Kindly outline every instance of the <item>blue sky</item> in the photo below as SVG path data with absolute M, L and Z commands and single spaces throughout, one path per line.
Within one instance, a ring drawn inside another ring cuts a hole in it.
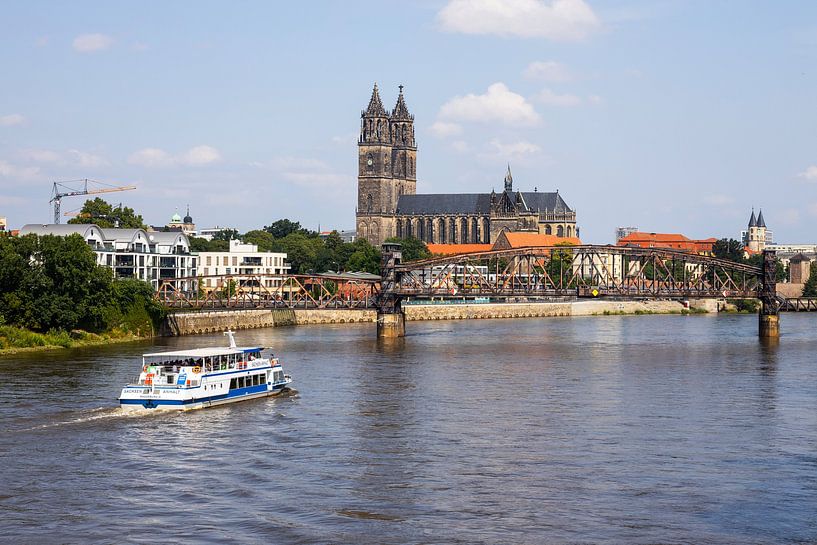
M 611 243 L 616 225 L 635 225 L 646 231 L 681 232 L 692 237 L 736 237 L 754 207 L 761 207 L 777 241 L 817 243 L 817 3 L 741 1 L 424 0 L 415 2 L 15 2 L 4 3 L 0 52 L 0 216 L 7 216 L 10 226 L 49 221 L 51 182 L 85 177 L 115 184 L 137 184 L 138 190 L 109 195 L 109 201 L 135 207 L 149 223 L 162 224 L 188 204 L 199 226 L 233 226 L 247 231 L 286 216 L 312 228 L 353 228 L 359 118 L 376 80 L 387 108 L 393 106 L 402 83 L 409 108 L 416 115 L 418 192 L 486 192 L 501 186 L 507 162 L 511 164 L 517 188 L 560 192 L 577 213 L 585 242 Z M 63 201 L 64 211 L 81 207 L 82 198 Z

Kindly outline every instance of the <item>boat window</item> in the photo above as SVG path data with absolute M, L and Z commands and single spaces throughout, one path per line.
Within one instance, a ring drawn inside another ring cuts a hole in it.
M 230 382 L 230 389 L 236 389 L 237 387 L 236 380 L 234 377 Z

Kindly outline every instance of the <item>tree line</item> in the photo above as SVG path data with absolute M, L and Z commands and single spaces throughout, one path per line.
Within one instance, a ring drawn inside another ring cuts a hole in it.
M 81 236 L 77 234 L 65 237 L 48 235 L 38 236 L 33 234 L 20 237 L 0 236 L 0 323 L 39 332 L 83 330 L 96 333 L 119 330 L 140 334 L 151 334 L 164 317 L 165 310 L 154 300 L 151 284 L 135 279 L 115 279 L 111 270 L 96 263 L 96 255 Z
M 328 271 L 343 272 L 367 272 L 378 275 L 380 271 L 381 250 L 360 237 L 353 242 L 344 242 L 337 231 L 332 231 L 328 236 L 322 237 L 315 231 L 303 228 L 300 223 L 286 219 L 280 219 L 261 229 L 251 230 L 242 234 L 233 229 L 222 230 L 209 240 L 190 236 L 192 252 L 228 251 L 230 240 L 240 240 L 245 243 L 256 245 L 260 251 L 283 252 L 287 254 L 287 260 L 291 267 L 291 272 L 297 274 L 323 273 Z M 430 253 L 424 242 L 414 238 L 407 239 L 387 239 L 402 243 L 404 262 L 430 257 Z

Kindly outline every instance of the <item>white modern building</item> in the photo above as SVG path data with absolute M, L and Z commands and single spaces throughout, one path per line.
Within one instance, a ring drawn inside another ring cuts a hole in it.
M 182 232 L 148 232 L 142 229 L 131 229 L 101 228 L 94 224 L 27 224 L 20 231 L 21 237 L 28 234 L 66 236 L 80 234 L 96 254 L 98 264 L 111 268 L 117 278 L 136 278 L 150 283 L 157 290 L 161 284 L 169 282 L 177 289 L 188 292 L 194 288 L 197 265 L 197 256 L 191 254 L 189 240 Z
M 290 265 L 286 263 L 287 253 L 259 252 L 257 246 L 252 244 L 245 244 L 238 240 L 229 240 L 229 251 L 219 252 L 203 252 L 199 253 L 198 274 L 201 279 L 203 288 L 209 290 L 222 287 L 224 275 L 258 275 L 259 279 L 241 279 L 241 285 L 253 285 L 266 288 L 278 288 L 282 283 L 281 278 L 272 278 L 268 275 L 284 275 L 289 273 Z
M 196 238 L 202 238 L 209 241 L 212 240 L 215 235 L 225 230 L 229 231 L 236 230 L 231 227 L 224 227 L 217 226 L 209 228 L 203 228 L 197 231 L 197 234 L 193 235 L 198 237 Z

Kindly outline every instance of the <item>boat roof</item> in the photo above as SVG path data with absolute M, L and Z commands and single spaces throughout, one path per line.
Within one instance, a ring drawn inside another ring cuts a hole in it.
M 143 354 L 143 357 L 192 358 L 198 358 L 222 355 L 241 354 L 251 352 L 257 352 L 263 350 L 263 347 L 239 347 L 233 348 L 213 347 L 205 348 L 187 350 L 150 353 Z

